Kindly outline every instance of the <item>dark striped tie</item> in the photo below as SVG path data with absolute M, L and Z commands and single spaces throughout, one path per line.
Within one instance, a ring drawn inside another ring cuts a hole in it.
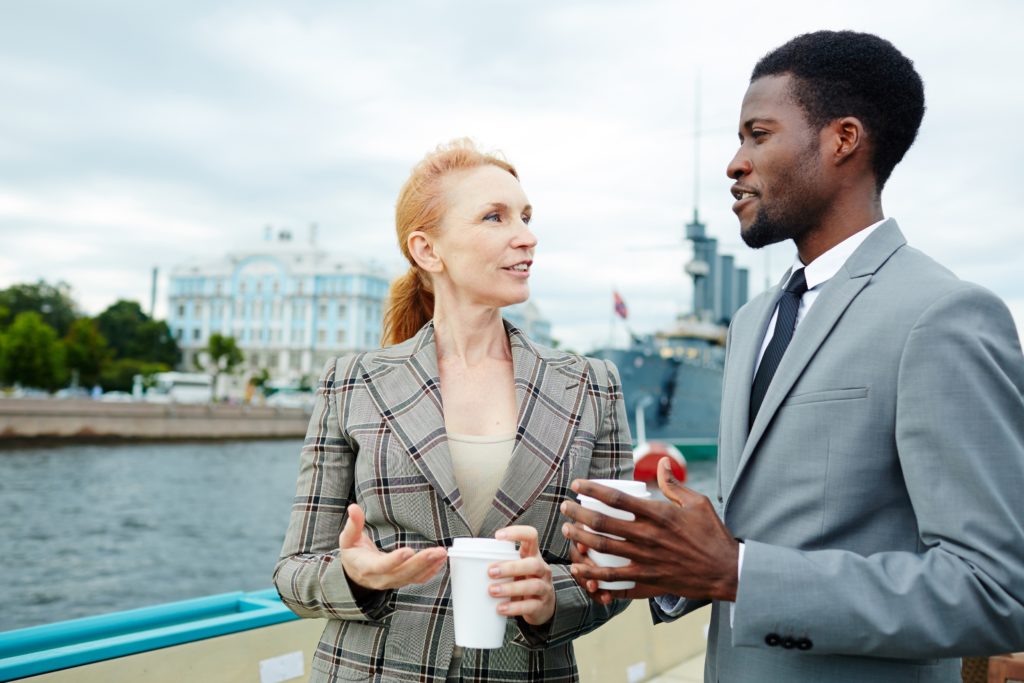
M 804 267 L 792 274 L 778 303 L 778 312 L 773 336 L 766 349 L 755 376 L 751 391 L 749 411 L 749 422 L 748 427 L 752 426 L 778 366 L 793 336 L 797 314 L 802 296 L 807 290 Z

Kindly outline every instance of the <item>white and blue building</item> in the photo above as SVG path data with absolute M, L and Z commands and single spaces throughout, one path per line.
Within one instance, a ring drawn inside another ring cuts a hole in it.
M 376 347 L 380 343 L 383 315 L 390 279 L 387 269 L 373 261 L 335 257 L 311 244 L 293 243 L 289 231 L 282 231 L 274 238 L 269 229 L 266 239 L 253 249 L 235 252 L 216 260 L 179 265 L 170 274 L 168 324 L 183 353 L 183 370 L 205 370 L 207 358 L 200 356 L 213 333 L 234 337 L 245 356 L 245 367 L 253 372 L 265 367 L 276 381 L 315 380 L 327 359 L 347 352 Z

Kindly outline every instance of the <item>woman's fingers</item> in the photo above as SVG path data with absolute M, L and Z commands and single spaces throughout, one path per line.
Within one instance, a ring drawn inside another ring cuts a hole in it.
M 358 545 L 362 535 L 365 520 L 365 516 L 359 505 L 355 504 L 350 504 L 347 510 L 348 514 L 346 522 L 339 536 L 339 548 L 344 549 L 352 548 Z
M 506 616 L 520 616 L 527 617 L 542 611 L 544 606 L 541 600 L 535 599 L 529 599 L 513 602 L 506 602 L 499 604 L 498 609 L 499 614 Z
M 497 540 L 515 541 L 520 543 L 520 555 L 525 558 L 539 554 L 538 532 L 534 527 L 526 525 L 514 525 L 498 530 L 495 535 Z
M 550 576 L 550 567 L 539 557 L 535 556 L 519 560 L 511 560 L 492 564 L 488 569 L 488 573 L 490 577 L 495 578 L 516 577 L 523 576 L 539 576 L 543 577 Z
M 511 598 L 515 599 L 527 597 L 535 597 L 540 598 L 550 594 L 552 590 L 550 582 L 537 578 L 530 578 L 516 581 L 491 584 L 489 587 L 489 592 L 491 596 L 501 598 Z

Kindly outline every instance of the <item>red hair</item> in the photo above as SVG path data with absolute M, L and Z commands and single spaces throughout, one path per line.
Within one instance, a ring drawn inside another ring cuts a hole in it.
M 498 156 L 481 152 L 469 138 L 461 138 L 439 146 L 416 165 L 400 191 L 396 205 L 396 230 L 400 249 L 411 265 L 410 269 L 391 284 L 388 303 L 383 319 L 383 345 L 397 344 L 410 338 L 433 317 L 434 298 L 429 277 L 416 263 L 409 250 L 408 239 L 411 233 L 419 231 L 429 234 L 435 233 L 447 208 L 444 203 L 442 179 L 452 172 L 469 170 L 490 164 L 499 167 L 518 179 L 518 174 L 513 166 Z

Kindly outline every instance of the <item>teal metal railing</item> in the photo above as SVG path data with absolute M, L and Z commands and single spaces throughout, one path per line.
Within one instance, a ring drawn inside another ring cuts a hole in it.
M 299 618 L 282 604 L 275 589 L 248 593 L 234 592 L 137 609 L 66 621 L 0 633 L 0 681 L 6 681 L 194 641 L 290 621 Z

